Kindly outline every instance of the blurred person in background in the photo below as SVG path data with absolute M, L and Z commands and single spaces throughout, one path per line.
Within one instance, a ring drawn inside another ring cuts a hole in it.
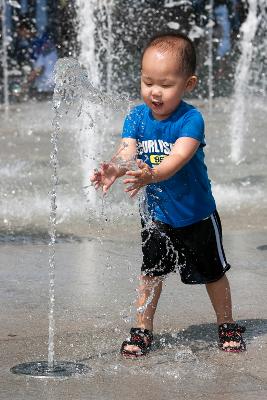
M 232 32 L 234 35 L 239 33 L 239 31 L 240 27 L 246 18 L 247 13 L 248 9 L 248 5 L 247 1 L 243 0 L 232 0 L 232 4 L 231 23 Z
M 36 58 L 33 64 L 33 68 L 28 78 L 28 82 L 27 82 L 30 87 L 31 94 L 40 100 L 51 96 L 53 92 L 54 88 L 54 70 L 56 62 L 58 58 L 57 51 L 54 43 L 51 37 L 46 33 L 38 40 L 38 44 L 36 50 Z
M 37 39 L 36 35 L 37 33 L 35 26 L 27 17 L 22 17 L 19 21 L 16 27 L 16 33 L 14 43 L 14 57 L 19 68 L 26 66 L 32 65 L 33 62 L 36 57 Z
M 220 58 L 224 57 L 228 53 L 230 52 L 231 48 L 231 33 L 230 14 L 232 5 L 232 1 L 214 0 L 214 13 L 215 21 L 217 25 L 219 32 L 219 41 L 217 49 L 217 57 Z
M 233 37 L 233 33 L 238 33 L 239 29 L 245 18 L 247 5 L 246 1 L 242 0 L 213 0 L 213 13 L 215 24 L 215 34 L 218 38 L 218 44 L 216 54 L 218 58 L 223 58 L 226 54 L 230 52 L 232 47 L 231 38 Z M 207 24 L 209 18 L 208 13 L 208 9 L 210 5 L 210 1 L 206 0 L 192 0 L 193 9 L 196 15 L 196 22 L 203 26 Z
M 22 87 L 22 93 L 25 99 L 27 99 L 28 95 L 33 96 L 39 99 L 45 98 L 51 96 L 54 88 L 54 69 L 57 58 L 57 51 L 53 40 L 47 32 L 38 37 L 36 27 L 30 19 L 23 17 L 19 22 L 16 28 L 17 35 L 14 47 L 14 55 L 17 67 L 21 72 L 21 76 L 20 83 Z

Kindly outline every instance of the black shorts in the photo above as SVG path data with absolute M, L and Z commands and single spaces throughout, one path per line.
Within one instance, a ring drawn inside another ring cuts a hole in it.
M 175 272 L 179 271 L 182 282 L 186 284 L 202 284 L 216 281 L 221 278 L 230 267 L 226 260 L 222 242 L 222 231 L 220 219 L 217 210 L 210 217 L 188 226 L 180 228 L 174 228 L 160 221 L 152 221 L 146 222 L 142 219 L 142 232 L 141 230 L 142 241 L 143 261 L 141 270 L 142 275 L 155 276 L 163 276 L 171 272 Z

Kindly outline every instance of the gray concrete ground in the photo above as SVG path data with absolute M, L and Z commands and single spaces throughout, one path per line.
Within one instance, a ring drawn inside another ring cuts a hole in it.
M 120 227 L 120 232 L 102 231 L 102 240 L 87 238 L 71 241 L 66 237 L 57 243 L 56 254 L 57 265 L 56 276 L 56 359 L 82 362 L 93 369 L 86 376 L 61 380 L 32 378 L 13 375 L 9 369 L 18 363 L 43 360 L 47 359 L 48 319 L 47 315 L 48 293 L 48 246 L 36 237 L 33 242 L 21 243 L 19 238 L 12 243 L 0 244 L 1 258 L 1 312 L 0 341 L 2 360 L 0 370 L 0 399 L 6 400 L 109 399 L 141 398 L 145 400 L 180 399 L 190 399 L 259 400 L 267 398 L 266 349 L 267 329 L 266 300 L 266 254 L 267 236 L 265 231 L 231 231 L 226 229 L 224 243 L 232 269 L 228 274 L 232 287 L 235 317 L 247 326 L 246 336 L 248 351 L 243 354 L 226 354 L 217 349 L 216 342 L 217 338 L 213 312 L 203 286 L 184 286 L 175 274 L 169 276 L 161 298 L 155 322 L 155 345 L 150 354 L 143 360 L 122 360 L 119 354 L 119 348 L 133 322 L 135 291 L 141 255 L 137 225 Z
M 225 250 L 232 267 L 228 274 L 231 282 L 235 317 L 247 326 L 246 338 L 249 350 L 243 354 L 225 354 L 218 350 L 215 318 L 204 287 L 182 285 L 178 276 L 172 275 L 167 279 L 155 320 L 155 345 L 148 357 L 141 360 L 122 360 L 119 354 L 120 346 L 133 324 L 135 292 L 141 257 L 137 219 L 137 205 L 122 196 L 122 187 L 118 185 L 107 201 L 102 213 L 102 199 L 97 199 L 90 187 L 86 198 L 83 188 L 87 183 L 89 173 L 100 156 L 111 157 L 111 149 L 119 137 L 123 116 L 114 115 L 114 121 L 108 121 L 104 127 L 97 121 L 98 129 L 82 137 L 75 118 L 73 127 L 68 120 L 62 122 L 62 134 L 59 143 L 58 230 L 62 236 L 56 247 L 56 360 L 81 361 L 93 369 L 86 376 L 63 380 L 37 379 L 11 374 L 10 367 L 20 363 L 47 359 L 48 319 L 48 251 L 47 240 L 51 167 L 49 163 L 51 123 L 53 116 L 50 103 L 33 103 L 12 105 L 8 119 L 1 114 L 0 184 L 0 347 L 1 356 L 0 375 L 0 400 L 85 400 L 89 399 L 106 400 L 136 398 L 147 400 L 203 400 L 262 400 L 267 398 L 266 374 L 267 336 L 266 289 L 267 212 L 266 193 L 266 104 L 255 100 L 251 101 L 247 117 L 250 121 L 250 135 L 244 135 L 244 160 L 236 165 L 229 160 L 231 129 L 227 126 L 230 119 L 231 103 L 226 99 L 217 99 L 211 116 L 204 104 L 199 103 L 200 109 L 206 114 L 207 138 L 206 158 L 216 199 L 223 222 Z

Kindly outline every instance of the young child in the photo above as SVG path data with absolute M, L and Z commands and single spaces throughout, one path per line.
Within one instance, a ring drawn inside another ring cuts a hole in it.
M 121 146 L 111 162 L 101 164 L 100 169 L 93 173 L 91 180 L 97 190 L 100 186 L 105 194 L 118 177 L 127 176 L 124 182 L 127 186 L 125 190 L 131 197 L 137 194 L 141 187 L 145 187 L 144 203 L 141 211 L 143 261 L 138 292 L 136 326 L 130 330 L 130 337 L 122 343 L 121 354 L 127 357 L 136 357 L 146 355 L 150 349 L 153 339 L 153 320 L 162 288 L 162 283 L 167 274 L 178 270 L 184 284 L 205 284 L 209 296 L 217 317 L 219 340 L 219 346 L 222 350 L 230 352 L 245 351 L 245 343 L 242 337 L 245 327 L 240 326 L 233 321 L 230 288 L 225 272 L 231 268 L 226 260 L 222 244 L 222 230 L 204 160 L 204 122 L 201 114 L 196 108 L 182 100 L 185 93 L 193 90 L 197 82 L 195 73 L 196 57 L 194 45 L 186 35 L 178 34 L 161 34 L 150 40 L 142 55 L 141 66 L 141 92 L 144 103 L 133 108 L 125 120 L 123 129 Z M 136 154 L 139 158 L 136 162 L 138 168 L 132 168 L 133 160 Z

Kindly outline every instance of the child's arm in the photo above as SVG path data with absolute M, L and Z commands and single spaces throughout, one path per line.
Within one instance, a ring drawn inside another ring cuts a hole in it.
M 146 164 L 139 161 L 139 171 L 129 171 L 125 174 L 131 177 L 124 180 L 124 184 L 132 184 L 124 190 L 130 193 L 131 198 L 138 192 L 140 188 L 146 185 L 163 181 L 168 179 L 181 169 L 194 155 L 198 148 L 200 144 L 198 140 L 188 137 L 182 137 L 177 140 L 174 145 L 170 153 L 157 167 L 151 168 Z
M 118 150 L 112 158 L 110 162 L 101 163 L 100 168 L 94 172 L 90 179 L 92 183 L 97 190 L 101 185 L 104 195 L 115 181 L 118 178 L 124 175 L 129 170 L 133 169 L 133 162 L 136 157 L 136 140 L 131 138 L 123 138 L 118 149 Z

